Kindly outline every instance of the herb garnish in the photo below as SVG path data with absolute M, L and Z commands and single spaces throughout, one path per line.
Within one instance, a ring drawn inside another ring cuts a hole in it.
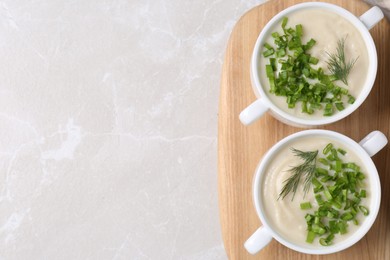
M 269 64 L 265 65 L 266 75 L 269 81 L 270 87 L 269 92 L 277 96 L 281 96 L 286 97 L 287 104 L 290 109 L 294 108 L 299 101 L 301 104 L 301 113 L 312 114 L 317 110 L 323 110 L 323 116 L 332 116 L 336 110 L 341 111 L 345 109 L 344 104 L 347 101 L 351 105 L 356 99 L 348 93 L 348 89 L 339 86 L 334 83 L 338 76 L 342 80 L 347 77 L 356 59 L 344 65 L 340 63 L 338 58 L 345 60 L 344 44 L 345 40 L 340 42 L 340 53 L 335 54 L 334 65 L 341 64 L 340 66 L 335 67 L 335 71 L 341 71 L 336 75 L 326 74 L 322 67 L 314 67 L 320 60 L 309 53 L 310 49 L 316 44 L 316 40 L 312 39 L 305 43 L 301 41 L 304 32 L 302 24 L 298 24 L 292 28 L 287 26 L 288 18 L 284 16 L 281 26 L 284 33 L 274 32 L 271 35 L 273 39 L 274 45 L 267 43 L 264 44 L 265 51 L 262 53 L 264 57 L 269 58 Z
M 358 58 L 353 59 L 348 62 L 346 61 L 345 52 L 345 42 L 346 38 L 343 38 L 339 40 L 338 39 L 336 53 L 331 54 L 327 52 L 328 57 L 329 55 L 329 60 L 327 61 L 328 67 L 328 68 L 331 73 L 336 79 L 341 80 L 345 85 L 349 85 L 348 84 L 347 78 L 351 70 L 355 63 Z
M 283 198 L 291 191 L 294 193 L 293 198 L 300 182 L 300 178 L 305 175 L 304 187 L 305 195 L 308 191 L 312 183 L 313 186 L 314 199 L 300 203 L 300 209 L 308 212 L 305 216 L 305 220 L 307 224 L 307 230 L 306 243 L 312 243 L 317 237 L 319 242 L 323 246 L 328 246 L 333 244 L 335 236 L 347 233 L 349 224 L 359 225 L 358 215 L 369 216 L 369 209 L 360 203 L 367 197 L 367 193 L 362 182 L 365 178 L 360 168 L 356 163 L 342 161 L 347 152 L 340 148 L 336 148 L 332 143 L 328 143 L 322 151 L 323 157 L 316 159 L 319 151 L 313 151 L 305 152 L 292 148 L 292 152 L 297 156 L 304 160 L 302 164 L 295 167 L 291 168 L 292 176 L 284 181 L 285 183 L 279 196 Z
M 306 177 L 305 178 L 304 183 L 304 194 L 306 195 L 311 185 L 314 174 L 316 170 L 315 160 L 318 153 L 318 151 L 311 151 L 305 152 L 292 148 L 292 152 L 298 157 L 305 161 L 301 164 L 293 167 L 289 170 L 292 174 L 289 178 L 284 181 L 284 185 L 279 195 L 279 200 L 280 196 L 283 200 L 292 190 L 293 194 L 291 201 L 293 200 L 295 195 L 302 176 Z

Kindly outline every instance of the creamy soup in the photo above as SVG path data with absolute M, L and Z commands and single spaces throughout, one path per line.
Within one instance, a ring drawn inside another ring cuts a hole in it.
M 345 55 L 347 61 L 357 59 L 348 77 L 348 87 L 340 80 L 335 81 L 336 85 L 348 89 L 350 94 L 356 98 L 359 95 L 366 80 L 369 66 L 367 48 L 361 35 L 354 25 L 339 15 L 325 9 L 314 8 L 297 11 L 288 15 L 288 22 L 287 27 L 294 27 L 298 24 L 302 24 L 303 28 L 302 43 L 307 43 L 312 37 L 317 43 L 307 52 L 320 60 L 318 64 L 311 66 L 314 68 L 323 68 L 326 74 L 330 74 L 327 64 L 329 57 L 327 53 L 336 53 L 338 40 L 345 38 Z M 265 58 L 262 54 L 259 61 L 260 81 L 268 96 L 274 104 L 287 113 L 303 118 L 319 118 L 323 117 L 323 110 L 316 110 L 313 114 L 309 115 L 301 112 L 301 101 L 293 108 L 288 108 L 286 101 L 286 97 L 279 96 L 269 93 L 270 85 L 269 81 L 266 75 L 265 65 L 269 63 L 269 58 Z M 278 32 L 283 35 L 280 22 L 273 27 L 270 32 Z M 273 39 L 270 35 L 266 40 L 271 46 L 275 47 Z M 345 102 L 345 107 L 349 104 Z
M 367 189 L 367 194 L 366 198 L 362 199 L 361 205 L 368 207 L 370 200 L 370 193 L 368 189 L 369 181 L 366 169 L 358 156 L 352 151 L 338 142 L 319 136 L 313 136 L 311 137 L 304 137 L 289 143 L 278 152 L 267 167 L 265 173 L 260 191 L 262 194 L 265 215 L 268 220 L 270 225 L 283 237 L 290 242 L 306 247 L 323 247 L 319 243 L 319 238 L 315 239 L 312 244 L 306 243 L 307 229 L 305 218 L 306 213 L 312 214 L 318 207 L 318 204 L 314 196 L 313 184 L 308 193 L 304 197 L 303 186 L 299 187 L 292 201 L 292 193 L 288 194 L 284 199 L 278 199 L 280 193 L 286 179 L 291 176 L 289 169 L 293 166 L 299 165 L 302 161 L 293 154 L 291 150 L 292 147 L 299 150 L 306 151 L 312 151 L 319 150 L 318 157 L 323 157 L 322 150 L 329 142 L 348 152 L 344 156 L 339 157 L 345 162 L 353 162 L 360 166 L 360 171 L 364 173 L 367 178 L 363 181 L 364 189 Z M 360 224 L 356 225 L 350 221 L 348 223 L 348 233 L 342 235 L 336 234 L 332 244 L 335 244 L 351 236 L 359 227 L 366 217 L 360 212 L 356 217 Z M 310 202 L 314 208 L 307 210 L 302 210 L 299 204 L 303 202 Z

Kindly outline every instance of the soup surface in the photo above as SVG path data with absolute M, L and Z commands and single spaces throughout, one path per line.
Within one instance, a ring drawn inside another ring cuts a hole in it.
M 285 180 L 291 176 L 290 168 L 296 166 L 302 163 L 301 159 L 294 155 L 291 148 L 294 148 L 303 151 L 314 151 L 318 150 L 318 157 L 323 157 L 322 150 L 326 147 L 328 143 L 332 143 L 335 147 L 341 148 L 348 153 L 339 157 L 345 162 L 353 162 L 360 166 L 360 171 L 365 174 L 366 178 L 362 183 L 364 189 L 368 189 L 366 198 L 362 199 L 361 204 L 368 208 L 370 202 L 369 181 L 367 172 L 360 158 L 352 151 L 338 142 L 321 136 L 313 136 L 309 137 L 303 137 L 287 144 L 278 152 L 270 162 L 265 171 L 260 191 L 262 195 L 265 215 L 272 227 L 283 237 L 287 240 L 298 245 L 309 247 L 322 247 L 319 243 L 319 238 L 316 239 L 310 244 L 306 242 L 307 230 L 307 225 L 305 219 L 305 215 L 309 213 L 312 214 L 318 206 L 312 186 L 307 194 L 304 194 L 302 180 L 293 199 L 291 192 L 283 199 L 278 197 L 284 185 Z M 348 233 L 344 234 L 337 234 L 332 242 L 335 244 L 349 237 L 358 229 L 365 217 L 363 214 L 358 214 L 356 218 L 360 224 L 358 225 L 348 222 Z M 302 210 L 299 205 L 303 202 L 310 202 L 313 208 L 308 210 Z
M 302 43 L 306 43 L 312 38 L 316 41 L 315 45 L 307 52 L 319 60 L 317 64 L 312 66 L 314 69 L 322 68 L 326 74 L 331 74 L 328 67 L 329 54 L 336 53 L 339 39 L 345 39 L 345 56 L 347 62 L 356 59 L 348 78 L 348 87 L 340 80 L 335 81 L 335 84 L 348 90 L 350 94 L 356 98 L 361 91 L 366 81 L 369 63 L 367 48 L 365 43 L 359 31 L 347 20 L 338 14 L 325 9 L 314 8 L 297 11 L 288 15 L 288 22 L 287 27 L 294 28 L 296 24 L 301 24 L 303 28 Z M 295 108 L 288 108 L 285 96 L 277 96 L 269 92 L 270 88 L 270 84 L 266 74 L 265 65 L 269 64 L 269 58 L 262 55 L 259 61 L 259 68 L 260 82 L 271 101 L 279 108 L 288 113 L 301 118 L 319 118 L 323 117 L 323 111 L 317 110 L 312 114 L 302 113 L 301 102 L 298 102 Z M 283 34 L 280 22 L 273 27 L 270 32 L 277 32 Z M 275 45 L 272 36 L 270 34 L 266 40 L 273 48 Z M 349 104 L 345 102 L 346 107 Z

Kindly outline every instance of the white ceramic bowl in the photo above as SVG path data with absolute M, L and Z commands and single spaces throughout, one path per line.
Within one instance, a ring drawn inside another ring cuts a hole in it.
M 255 44 L 251 60 L 251 65 L 250 70 L 253 89 L 257 99 L 240 113 L 240 119 L 243 124 L 247 125 L 253 122 L 259 118 L 268 110 L 274 117 L 287 124 L 300 127 L 308 127 L 326 125 L 337 121 L 349 115 L 361 105 L 369 94 L 373 86 L 376 77 L 377 69 L 377 54 L 375 45 L 369 30 L 383 18 L 383 12 L 377 7 L 373 7 L 361 16 L 357 17 L 345 9 L 333 4 L 317 2 L 309 2 L 305 3 L 299 4 L 290 7 L 282 11 L 272 18 L 266 25 L 261 32 Z M 259 62 L 265 41 L 272 31 L 276 24 L 280 23 L 283 18 L 296 11 L 310 8 L 322 8 L 338 14 L 352 23 L 361 34 L 367 48 L 369 61 L 367 78 L 361 92 L 356 98 L 354 104 L 348 106 L 343 110 L 329 117 L 313 118 L 301 118 L 288 113 L 284 111 L 271 102 L 261 84 L 259 76 Z
M 379 131 L 375 131 L 366 136 L 363 140 L 358 143 L 346 136 L 333 131 L 325 130 L 306 130 L 293 134 L 281 140 L 267 152 L 259 164 L 254 175 L 253 192 L 253 200 L 256 211 L 263 225 L 246 241 L 245 247 L 250 253 L 255 254 L 268 244 L 273 238 L 287 247 L 296 251 L 309 254 L 329 254 L 343 250 L 353 245 L 361 239 L 369 230 L 373 224 L 377 216 L 380 207 L 381 195 L 381 186 L 377 170 L 371 158 L 387 144 L 387 139 L 385 135 Z M 265 213 L 263 202 L 266 198 L 262 197 L 261 187 L 265 174 L 265 170 L 276 154 L 290 143 L 300 138 L 320 136 L 333 140 L 339 143 L 353 151 L 358 155 L 367 171 L 365 173 L 370 181 L 368 189 L 371 197 L 369 207 L 370 213 L 361 224 L 353 235 L 338 243 L 328 246 L 314 247 L 308 244 L 308 246 L 303 246 L 288 240 L 280 235 L 275 231 Z

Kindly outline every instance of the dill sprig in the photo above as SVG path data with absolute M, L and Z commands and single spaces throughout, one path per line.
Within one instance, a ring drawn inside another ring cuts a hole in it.
M 348 62 L 346 61 L 345 52 L 345 44 L 346 36 L 345 38 L 339 39 L 337 43 L 337 46 L 336 53 L 330 54 L 327 52 L 328 57 L 329 55 L 329 59 L 327 62 L 329 71 L 337 80 L 341 80 L 345 85 L 348 85 L 348 81 L 347 79 L 350 72 L 355 63 L 358 58 L 352 59 Z
M 289 178 L 284 181 L 284 185 L 279 195 L 278 199 L 280 198 L 284 199 L 292 190 L 293 193 L 292 200 L 293 200 L 299 185 L 302 176 L 304 176 L 304 197 L 309 190 L 311 185 L 312 179 L 316 170 L 315 160 L 319 151 L 311 151 L 305 152 L 292 148 L 291 150 L 295 155 L 303 160 L 303 163 L 297 166 L 295 166 L 288 170 L 293 174 Z

